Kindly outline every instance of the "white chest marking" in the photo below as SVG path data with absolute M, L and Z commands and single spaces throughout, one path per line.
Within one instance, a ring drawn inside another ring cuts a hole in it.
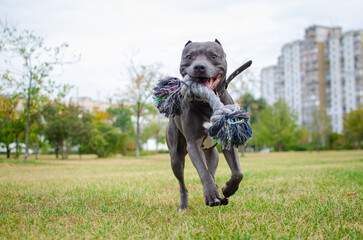
M 217 144 L 217 142 L 213 142 L 210 136 L 207 136 L 204 140 L 202 144 L 202 149 L 209 149 L 215 147 Z

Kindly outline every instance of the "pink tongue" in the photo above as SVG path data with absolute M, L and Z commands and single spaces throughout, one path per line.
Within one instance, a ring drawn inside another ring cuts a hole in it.
M 209 79 L 204 80 L 206 81 L 199 83 L 202 85 L 208 88 L 209 89 L 211 89 L 211 85 L 210 84 Z

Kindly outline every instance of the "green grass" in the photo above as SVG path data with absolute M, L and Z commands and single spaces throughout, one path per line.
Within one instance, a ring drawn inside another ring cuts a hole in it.
M 240 160 L 244 175 L 244 179 L 237 193 L 229 199 L 229 205 L 211 208 L 204 205 L 202 190 L 199 178 L 191 162 L 187 159 L 185 176 L 189 192 L 189 210 L 185 212 L 178 212 L 179 196 L 178 184 L 171 171 L 168 155 L 164 154 L 143 157 L 137 160 L 130 157 L 99 159 L 88 158 L 84 159 L 57 160 L 44 156 L 39 160 L 31 160 L 26 165 L 20 160 L 0 160 L 0 239 L 71 239 L 88 238 L 118 239 L 122 238 L 139 239 L 153 238 L 190 239 L 258 239 L 262 238 L 285 239 L 363 239 L 362 203 L 363 151 L 337 151 L 315 153 L 299 152 L 260 154 L 248 154 Z M 229 178 L 230 172 L 222 156 L 217 172 L 217 183 L 221 188 Z

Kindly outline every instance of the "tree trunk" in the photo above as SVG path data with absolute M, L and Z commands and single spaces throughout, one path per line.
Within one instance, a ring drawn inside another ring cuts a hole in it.
M 140 113 L 141 109 L 140 108 L 140 102 L 138 102 L 137 105 L 137 114 L 136 131 L 136 158 L 139 158 L 139 154 L 140 142 Z
M 9 146 L 6 146 L 6 150 L 7 158 L 8 160 L 10 158 L 10 154 L 11 150 Z
M 280 140 L 278 143 L 278 151 L 281 152 L 282 150 L 282 144 Z
M 38 160 L 38 150 L 36 150 L 35 153 L 35 160 Z
M 56 144 L 55 149 L 56 159 L 58 159 L 59 149 L 59 144 Z
M 63 156 L 64 154 L 63 159 L 67 159 L 68 157 L 68 145 L 66 140 L 64 140 L 63 149 L 64 149 Z
M 322 150 L 326 150 L 327 146 L 326 145 L 325 135 L 323 133 L 321 142 L 322 144 Z
M 16 151 L 15 158 L 18 159 L 19 155 L 19 139 L 20 138 L 16 137 Z
M 26 163 L 28 155 L 29 141 L 29 124 L 30 106 L 32 82 L 32 72 L 30 69 L 29 74 L 29 84 L 27 100 L 26 115 L 26 125 L 25 142 L 25 148 L 24 159 L 24 163 Z
M 34 150 L 35 150 L 35 159 L 38 160 L 38 154 L 40 150 L 39 144 L 37 143 L 36 142 L 36 146 Z
M 67 145 L 67 141 L 65 144 L 66 147 L 65 152 L 65 159 L 68 159 L 68 157 L 71 151 L 71 147 L 68 143 Z
M 156 149 L 155 147 L 156 152 L 158 152 L 159 140 L 158 141 L 159 137 L 159 134 L 157 133 L 155 137 Z
M 64 143 L 62 140 L 60 148 L 61 150 L 61 154 L 63 161 L 65 158 L 64 147 Z

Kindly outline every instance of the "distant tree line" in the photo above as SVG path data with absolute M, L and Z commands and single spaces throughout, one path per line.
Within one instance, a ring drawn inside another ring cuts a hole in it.
M 30 147 L 33 150 L 36 157 L 41 152 L 48 153 L 51 148 L 58 158 L 67 159 L 70 153 L 77 153 L 81 156 L 83 154 L 95 154 L 99 157 L 105 157 L 115 154 L 127 154 L 135 151 L 135 132 L 134 125 L 132 121 L 133 111 L 133 106 L 127 107 L 121 104 L 117 107 L 109 108 L 105 112 L 101 111 L 96 111 L 90 112 L 82 110 L 78 105 L 51 101 L 41 106 L 39 112 L 31 116 L 29 141 Z M 16 158 L 21 153 L 21 144 L 25 139 L 25 117 L 24 110 L 12 110 L 8 107 L 8 115 L 2 114 L 6 111 L 1 111 L 1 115 L 0 142 L 5 146 L 8 159 L 13 150 Z M 150 138 L 154 138 L 159 142 L 165 142 L 164 131 L 165 125 L 152 121 L 143 128 L 141 135 L 141 143 L 145 142 Z M 3 106 L 10 103 L 10 99 L 0 94 L 0 104 Z M 16 145 L 15 150 L 10 147 L 15 143 Z M 150 109 L 154 106 L 148 106 Z
M 313 113 L 313 125 L 299 127 L 297 124 L 297 118 L 293 110 L 289 108 L 286 102 L 280 100 L 271 106 L 267 105 L 263 98 L 256 99 L 248 93 L 241 96 L 237 102 L 245 109 L 249 112 L 251 125 L 254 135 L 247 145 L 257 151 L 262 149 L 269 148 L 275 151 L 285 151 L 294 150 L 298 151 L 309 150 L 358 149 L 363 148 L 363 108 L 359 108 L 358 110 L 352 111 L 344 116 L 344 130 L 342 135 L 331 131 L 330 120 L 325 109 L 316 109 Z

